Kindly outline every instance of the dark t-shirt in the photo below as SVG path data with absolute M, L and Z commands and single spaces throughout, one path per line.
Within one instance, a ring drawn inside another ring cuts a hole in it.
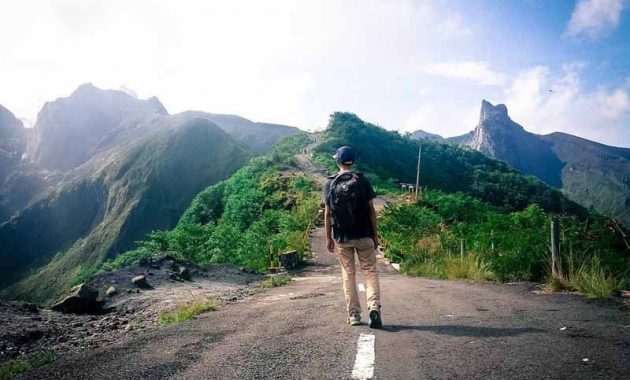
M 356 226 L 337 226 L 333 221 L 332 225 L 333 235 L 334 239 L 338 242 L 345 242 L 352 239 L 356 239 L 368 237 L 373 238 L 374 236 L 369 213 L 366 213 L 364 217 L 359 220 Z M 368 202 L 376 198 L 376 194 L 368 179 L 362 173 L 357 173 L 361 187 L 363 188 L 366 203 L 365 208 L 369 207 Z M 323 202 L 326 206 L 331 207 L 329 196 L 331 183 L 336 176 L 327 177 L 328 179 L 324 187 L 323 194 Z

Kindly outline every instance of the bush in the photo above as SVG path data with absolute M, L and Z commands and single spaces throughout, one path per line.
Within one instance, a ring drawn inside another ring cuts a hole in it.
M 386 250 L 386 254 L 392 261 L 403 263 L 403 269 L 407 274 L 443 278 L 496 279 L 503 281 L 545 281 L 550 278 L 547 260 L 549 254 L 550 224 L 551 216 L 535 203 L 520 211 L 509 212 L 474 199 L 462 193 L 447 194 L 436 191 L 427 191 L 422 201 L 417 204 L 400 204 L 387 207 L 379 217 L 379 228 Z M 594 287 L 609 289 L 627 284 L 630 257 L 622 239 L 609 225 L 604 217 L 593 213 L 586 222 L 568 214 L 561 218 L 562 234 L 561 259 L 579 268 L 585 259 L 595 257 L 594 265 L 579 275 L 584 293 L 595 294 L 595 290 L 585 290 Z M 475 253 L 466 255 L 463 260 L 459 258 L 461 238 L 465 240 L 467 250 Z
M 447 257 L 445 263 L 445 274 L 447 279 L 467 279 L 475 281 L 484 281 L 497 279 L 496 277 L 490 268 L 490 265 L 486 263 L 477 255 L 472 252 L 462 257 Z

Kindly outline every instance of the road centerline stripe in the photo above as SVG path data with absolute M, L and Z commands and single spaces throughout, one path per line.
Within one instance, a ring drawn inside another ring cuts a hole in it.
M 352 372 L 352 379 L 361 380 L 372 379 L 374 374 L 375 351 L 374 353 L 375 334 L 361 333 L 358 339 L 357 346 L 357 353 L 354 366 Z

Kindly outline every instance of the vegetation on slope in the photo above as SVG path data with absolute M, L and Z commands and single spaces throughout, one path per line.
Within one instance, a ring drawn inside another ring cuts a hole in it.
M 209 187 L 197 195 L 175 229 L 151 232 L 147 239 L 139 243 L 139 248 L 128 252 L 105 264 L 104 269 L 114 269 L 131 263 L 145 256 L 169 253 L 199 264 L 216 263 L 230 263 L 266 272 L 269 265 L 270 247 L 276 251 L 296 250 L 302 256 L 308 243 L 307 229 L 317 215 L 319 204 L 319 193 L 313 183 L 302 173 L 295 170 L 293 155 L 311 140 L 307 134 L 301 133 L 284 139 L 267 155 L 254 159 L 229 179 Z
M 208 300 L 200 300 L 179 306 L 177 309 L 162 313 L 158 318 L 158 324 L 161 326 L 165 326 L 190 320 L 203 313 L 216 310 L 219 306 L 219 301 L 212 299 Z
M 380 217 L 379 226 L 387 247 L 386 252 L 392 260 L 402 262 L 404 271 L 410 274 L 443 278 L 466 278 L 476 280 L 522 280 L 547 281 L 549 269 L 550 218 L 553 213 L 562 215 L 562 257 L 567 278 L 563 279 L 564 286 L 598 297 L 596 288 L 609 290 L 598 292 L 600 296 L 627 285 L 630 277 L 630 253 L 618 231 L 611 227 L 608 219 L 594 212 L 590 212 L 566 198 L 561 192 L 533 177 L 520 174 L 502 162 L 488 158 L 476 151 L 433 142 L 422 141 L 421 181 L 425 196 L 422 202 L 416 205 L 402 204 L 388 207 Z M 335 170 L 331 155 L 338 146 L 351 145 L 357 153 L 358 169 L 366 173 L 382 193 L 399 194 L 398 182 L 414 183 L 419 141 L 362 121 L 354 114 L 336 113 L 331 116 L 328 128 L 323 135 L 324 143 L 317 148 L 315 160 L 319 165 Z M 466 246 L 466 255 L 460 256 L 462 238 Z
M 85 168 L 85 175 L 63 184 L 60 189 L 32 205 L 17 217 L 0 226 L 0 262 L 7 263 L 0 268 L 1 283 L 5 285 L 28 268 L 44 267 L 9 288 L 3 296 L 45 303 L 64 293 L 72 284 L 83 281 L 97 270 L 103 261 L 135 246 L 134 242 L 155 228 L 170 228 L 177 224 L 179 218 L 196 194 L 206 186 L 228 177 L 244 164 L 249 157 L 247 152 L 220 128 L 206 120 L 195 119 L 159 132 L 143 141 L 134 143 L 107 154 L 93 167 Z
M 504 281 L 516 281 L 520 280 L 543 281 L 549 280 L 550 215 L 537 204 L 532 204 L 522 211 L 507 212 L 461 193 L 447 194 L 437 191 L 427 191 L 419 204 L 399 204 L 386 208 L 379 219 L 380 231 L 386 246 L 386 253 L 394 262 L 403 262 L 402 269 L 409 274 L 442 278 L 496 279 Z M 586 294 L 596 296 L 599 286 L 592 284 L 599 278 L 616 280 L 607 295 L 630 282 L 630 254 L 621 237 L 609 225 L 609 220 L 592 212 L 586 221 L 573 216 L 565 214 L 561 219 L 561 252 L 568 283 L 574 288 Z M 465 254 L 461 256 L 462 239 L 465 245 Z
M 585 214 L 585 210 L 575 203 L 569 200 L 559 191 L 549 186 L 535 177 L 522 175 L 502 162 L 491 159 L 478 152 L 445 144 L 423 141 L 420 184 L 425 187 L 450 193 L 455 192 L 462 192 L 509 211 L 525 209 L 531 203 L 539 204 L 544 210 L 556 212 L 569 212 L 573 214 Z M 380 185 L 398 186 L 398 182 L 415 183 L 419 141 L 413 139 L 363 121 L 353 114 L 345 113 L 334 113 L 331 117 L 325 133 L 326 141 L 317 148 L 317 162 L 324 165 L 330 165 L 332 160 L 328 158 L 338 146 L 349 145 L 356 149 L 358 168 L 367 173 L 371 173 L 378 177 Z

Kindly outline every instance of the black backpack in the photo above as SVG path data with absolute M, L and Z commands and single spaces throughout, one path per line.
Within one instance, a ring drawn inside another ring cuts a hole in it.
M 365 223 L 365 218 L 369 217 L 368 210 L 368 203 L 366 199 L 365 190 L 361 178 L 362 174 L 351 172 L 343 172 L 334 177 L 330 184 L 329 193 L 329 201 L 332 213 L 333 225 L 337 230 L 352 230 L 360 225 Z

